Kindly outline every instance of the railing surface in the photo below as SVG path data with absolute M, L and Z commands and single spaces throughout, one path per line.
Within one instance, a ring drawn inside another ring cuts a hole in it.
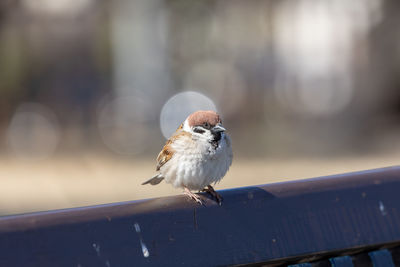
M 11 216 L 0 217 L 0 266 L 73 266 L 77 267 L 98 266 L 215 266 L 257 264 L 297 264 L 301 262 L 311 262 L 327 260 L 336 266 L 353 266 L 339 264 L 351 258 L 351 262 L 371 262 L 375 259 L 387 260 L 393 264 L 398 264 L 398 247 L 400 243 L 400 166 L 297 181 L 254 186 L 218 191 L 225 198 L 221 207 L 206 195 L 202 194 L 205 206 L 201 206 L 183 195 L 177 196 L 95 206 Z

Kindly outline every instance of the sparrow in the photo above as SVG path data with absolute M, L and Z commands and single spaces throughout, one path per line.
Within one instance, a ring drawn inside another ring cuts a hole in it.
M 230 137 L 227 134 L 219 115 L 213 111 L 204 111 L 200 110 L 193 113 L 188 116 L 171 137 L 167 140 L 165 145 L 158 155 L 156 170 L 158 174 L 141 184 L 157 185 L 163 180 L 177 188 L 185 189 L 183 193 L 202 205 L 200 197 L 191 191 L 194 190 L 210 193 L 217 201 L 220 206 L 222 202 L 222 197 L 216 192 L 211 184 L 215 184 L 221 180 L 227 172 L 232 162 L 233 156 Z

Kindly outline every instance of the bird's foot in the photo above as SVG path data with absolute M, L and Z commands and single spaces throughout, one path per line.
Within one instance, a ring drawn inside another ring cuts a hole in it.
M 221 195 L 217 193 L 211 185 L 208 185 L 207 188 L 205 188 L 201 191 L 206 192 L 207 192 L 213 196 L 216 200 L 217 202 L 220 206 L 222 205 L 222 201 L 223 199 Z
M 196 194 L 192 192 L 187 188 L 185 186 L 183 194 L 187 195 L 188 196 L 192 199 L 194 200 L 201 205 L 203 205 L 203 204 L 199 196 Z

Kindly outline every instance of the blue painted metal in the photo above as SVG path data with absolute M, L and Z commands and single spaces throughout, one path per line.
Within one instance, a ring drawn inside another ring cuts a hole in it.
M 386 249 L 382 249 L 384 250 L 379 250 L 370 252 L 368 253 L 371 259 L 372 263 L 374 267 L 395 267 L 392 257 L 391 253 Z
M 184 196 L 178 196 L 71 209 L 4 217 L 0 218 L 0 266 L 52 266 L 119 266 L 206 266 L 282 262 L 294 262 L 309 255 L 331 255 L 341 251 L 356 250 L 380 246 L 384 244 L 400 242 L 400 166 L 382 169 L 297 181 L 256 186 L 220 191 L 224 201 L 221 207 L 205 194 L 200 195 L 206 206 L 200 206 Z
M 352 260 L 353 259 L 349 256 L 341 256 L 339 257 L 334 257 L 329 259 L 329 260 L 331 263 L 332 267 L 352 267 L 354 266 Z

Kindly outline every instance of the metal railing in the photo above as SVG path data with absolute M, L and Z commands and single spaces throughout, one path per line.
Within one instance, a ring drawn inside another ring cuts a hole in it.
M 0 217 L 0 266 L 119 266 L 217 266 L 254 264 L 259 265 L 284 265 L 308 262 L 309 266 L 316 262 L 328 261 L 336 266 L 350 257 L 352 264 L 376 260 L 381 255 L 389 255 L 391 262 L 396 265 L 399 261 L 397 251 L 400 244 L 400 166 L 310 179 L 218 191 L 224 199 L 221 207 L 205 194 L 200 194 L 206 204 L 202 207 L 184 195 L 95 206 Z

